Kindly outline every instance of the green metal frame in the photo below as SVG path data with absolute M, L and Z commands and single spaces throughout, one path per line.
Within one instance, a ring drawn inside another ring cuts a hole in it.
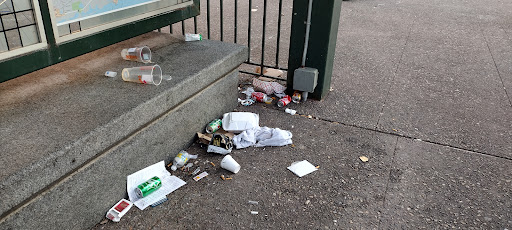
M 319 73 L 317 85 L 313 93 L 308 95 L 312 98 L 321 100 L 328 94 L 330 87 L 335 51 L 342 0 L 315 0 L 313 3 L 310 37 L 306 62 L 306 66 L 318 69 Z M 293 5 L 292 24 L 289 53 L 288 68 L 287 86 L 289 93 L 293 93 L 293 76 L 296 69 L 301 67 L 302 58 L 302 54 L 304 47 L 308 4 L 308 0 L 294 0 Z
M 48 46 L 46 49 L 39 50 L 11 58 L 0 62 L 0 83 L 51 65 L 70 59 L 107 46 L 154 30 L 198 15 L 200 14 L 200 0 L 193 0 L 194 4 L 169 13 L 154 16 L 113 28 L 94 34 L 60 44 L 56 44 L 56 40 L 54 34 L 50 16 L 50 11 L 48 7 L 48 0 L 39 0 L 43 23 L 46 35 Z

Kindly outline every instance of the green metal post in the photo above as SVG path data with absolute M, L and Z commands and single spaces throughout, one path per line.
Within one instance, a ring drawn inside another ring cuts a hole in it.
M 308 50 L 306 62 L 306 67 L 316 68 L 319 72 L 317 85 L 313 93 L 309 94 L 310 98 L 321 100 L 326 96 L 330 88 L 333 64 L 335 52 L 338 29 L 342 0 L 315 0 L 313 4 L 310 33 Z M 289 54 L 287 84 L 289 93 L 293 92 L 293 78 L 295 69 L 301 68 L 302 56 L 304 47 L 306 26 L 308 7 L 308 0 L 293 0 L 293 6 L 292 23 Z

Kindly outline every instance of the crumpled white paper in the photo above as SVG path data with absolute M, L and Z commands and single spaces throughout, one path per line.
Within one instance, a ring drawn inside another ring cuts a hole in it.
M 238 135 L 233 138 L 233 142 L 237 149 L 245 148 L 252 146 L 258 147 L 273 146 L 284 146 L 292 143 L 292 133 L 286 130 L 282 130 L 278 128 L 256 127 L 245 131 Z

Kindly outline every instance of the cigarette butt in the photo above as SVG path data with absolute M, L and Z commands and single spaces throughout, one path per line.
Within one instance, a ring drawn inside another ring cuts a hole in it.
M 319 166 L 314 167 L 317 168 L 317 169 L 321 167 Z
M 225 176 L 223 175 L 220 176 L 222 180 L 226 180 Z
M 167 166 L 167 167 L 171 167 L 173 163 L 174 162 L 170 162 Z
M 225 180 L 231 180 L 233 178 L 225 178 Z
M 210 162 L 211 165 L 215 167 L 216 165 L 212 162 Z

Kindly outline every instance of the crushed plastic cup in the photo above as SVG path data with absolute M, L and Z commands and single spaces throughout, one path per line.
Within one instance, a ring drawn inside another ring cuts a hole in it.
M 241 166 L 230 156 L 232 155 L 226 155 L 221 162 L 221 167 L 236 174 L 240 170 Z
M 123 69 L 122 74 L 122 79 L 125 81 L 139 83 L 144 84 L 148 84 L 159 85 L 162 81 L 162 70 L 159 65 L 155 65 L 153 66 L 144 66 L 131 68 L 127 68 Z
M 136 61 L 144 63 L 148 63 L 151 62 L 151 50 L 146 46 L 142 46 L 144 47 L 139 47 L 124 49 L 121 51 L 121 55 L 123 59 L 132 61 Z

